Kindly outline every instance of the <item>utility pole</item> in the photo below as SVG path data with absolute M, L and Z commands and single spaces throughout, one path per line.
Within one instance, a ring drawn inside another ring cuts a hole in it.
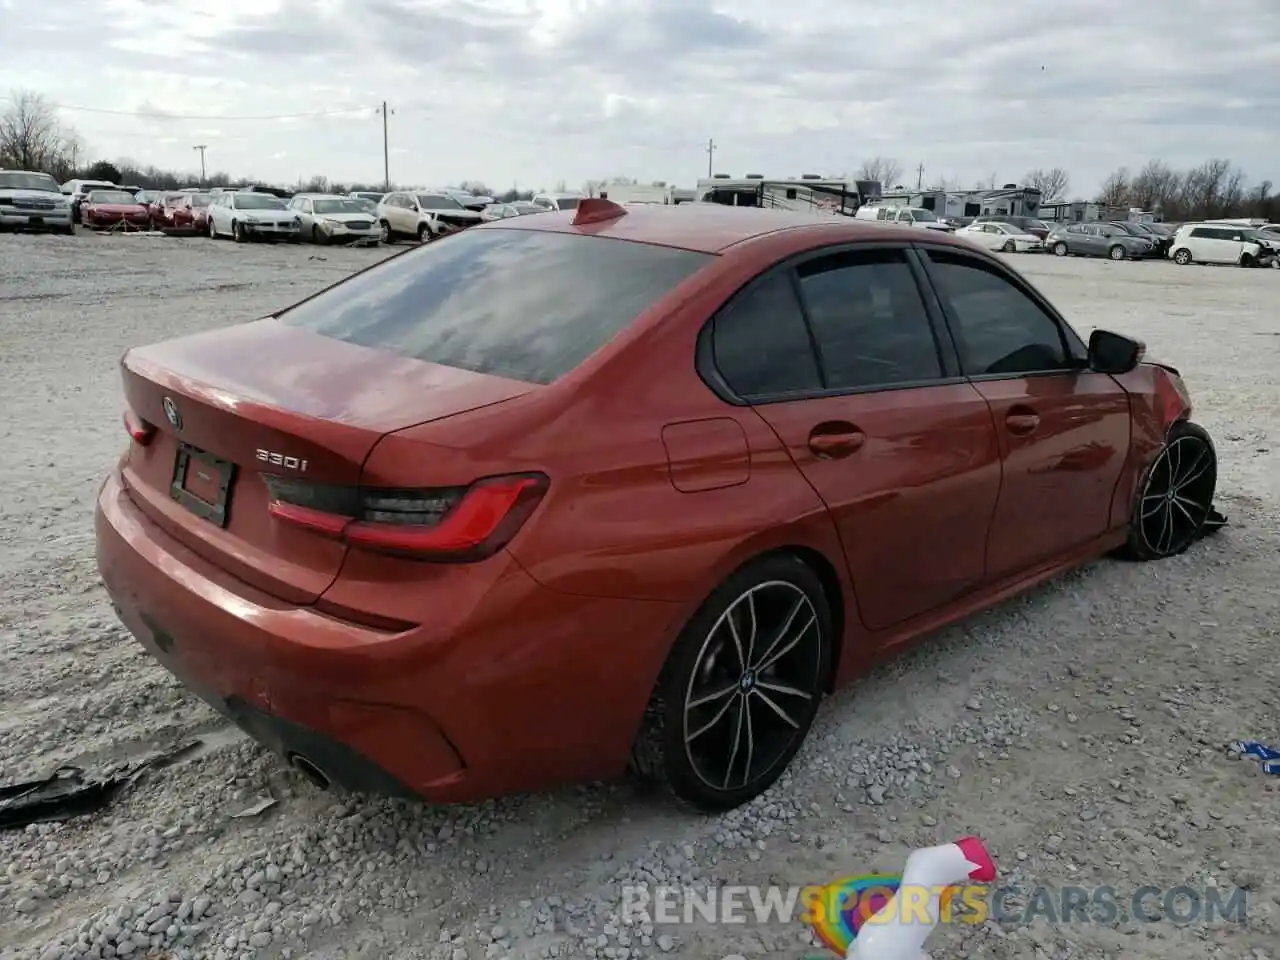
M 917 190 L 922 189 L 924 164 L 920 163 L 917 168 Z
M 713 139 L 708 139 L 706 151 L 708 158 L 708 178 L 713 177 L 713 156 L 716 146 Z
M 207 145 L 201 144 L 193 147 L 193 150 L 198 151 L 200 155 L 201 169 L 201 185 L 203 185 L 206 179 L 205 152 L 207 148 Z
M 383 123 L 384 159 L 384 189 L 389 192 L 391 184 L 389 174 L 388 115 L 395 112 L 388 109 L 387 101 L 383 101 L 377 112 L 381 114 Z

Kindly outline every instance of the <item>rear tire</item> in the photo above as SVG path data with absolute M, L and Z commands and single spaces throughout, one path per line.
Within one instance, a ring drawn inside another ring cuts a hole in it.
M 739 807 L 765 791 L 784 772 L 810 730 L 826 687 L 832 663 L 832 614 L 820 580 L 810 567 L 793 555 L 780 554 L 762 557 L 738 570 L 710 595 L 677 638 L 659 675 L 632 752 L 631 769 L 640 778 L 657 784 L 678 800 L 708 813 Z
M 1069 249 L 1066 243 L 1061 240 L 1053 245 L 1052 250 L 1055 255 L 1060 257 L 1064 257 L 1068 255 Z
M 1173 259 L 1176 264 L 1185 266 L 1192 262 L 1192 256 L 1189 250 L 1185 248 L 1179 248 L 1174 254 Z
M 1119 552 L 1122 558 L 1137 561 L 1148 561 L 1175 556 L 1183 552 L 1198 539 L 1210 514 L 1216 489 L 1217 467 L 1216 451 L 1210 436 L 1200 425 L 1187 421 L 1179 421 L 1170 428 L 1164 445 L 1144 477 L 1130 523 L 1130 536 Z
M 1111 247 L 1108 252 L 1109 258 L 1114 261 L 1120 261 L 1126 259 L 1127 254 L 1123 246 L 1116 244 Z

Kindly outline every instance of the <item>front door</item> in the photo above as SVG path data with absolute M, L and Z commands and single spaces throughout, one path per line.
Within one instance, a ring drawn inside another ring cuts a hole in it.
M 929 250 L 929 272 L 955 335 L 963 368 L 989 406 L 1004 464 L 1001 490 L 987 545 L 987 574 L 994 579 L 1015 573 L 1100 537 L 1109 528 L 1111 499 L 1128 453 L 1131 427 L 1128 395 L 1111 376 L 1082 369 L 1085 346 L 1009 274 L 979 258 L 956 250 Z
M 987 532 L 1000 484 L 999 449 L 987 404 L 973 385 L 946 374 L 934 320 L 926 309 L 905 249 L 859 249 L 807 259 L 796 268 L 797 283 L 781 268 L 734 304 L 716 320 L 717 364 L 741 369 L 768 356 L 773 378 L 787 363 L 782 385 L 755 377 L 740 394 L 755 395 L 754 410 L 772 427 L 803 474 L 828 507 L 840 538 L 863 624 L 873 630 L 888 628 L 946 603 L 983 581 Z M 730 333 L 744 342 L 737 360 L 723 358 Z M 806 315 L 817 351 L 816 360 L 805 325 Z M 778 341 L 789 330 L 790 346 Z

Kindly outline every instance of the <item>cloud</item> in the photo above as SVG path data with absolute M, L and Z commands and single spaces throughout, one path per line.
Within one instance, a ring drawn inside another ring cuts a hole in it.
M 1229 156 L 1255 179 L 1280 179 L 1280 5 L 1273 0 L 1165 0 L 1160 4 L 1117 4 L 1110 0 L 1059 0 L 1052 4 L 957 4 L 952 0 L 828 3 L 815 0 L 497 0 L 111 0 L 0 0 L 6 12 L 6 80 L 68 105 L 150 113 L 136 118 L 66 111 L 95 154 L 190 168 L 190 143 L 207 143 L 210 168 L 286 181 L 323 172 L 334 179 L 379 180 L 382 172 L 382 123 L 374 108 L 388 101 L 393 179 L 424 185 L 471 179 L 535 186 L 617 175 L 689 184 L 706 171 L 706 140 L 714 137 L 716 169 L 732 173 L 852 172 L 865 159 L 879 154 L 953 182 L 1014 181 L 1034 167 L 1063 165 L 1071 174 L 1074 193 L 1089 194 L 1118 165 L 1137 167 L 1154 157 L 1184 168 L 1214 155 Z M 238 118 L 323 113 L 290 123 Z M 94 65 L 94 70 L 67 71 L 67 62 Z

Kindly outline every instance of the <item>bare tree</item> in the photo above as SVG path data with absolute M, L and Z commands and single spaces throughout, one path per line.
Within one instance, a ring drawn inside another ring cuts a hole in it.
M 1097 198 L 1097 202 L 1102 205 L 1116 207 L 1128 205 L 1131 182 L 1127 168 L 1121 167 L 1108 176 L 1103 183 Z
M 1070 184 L 1070 177 L 1063 168 L 1055 167 L 1046 170 L 1039 168 L 1028 172 L 1024 178 L 1024 184 L 1039 190 L 1044 201 L 1054 201 L 1064 199 Z
M 1237 167 L 1228 173 L 1222 185 L 1218 199 L 1218 215 L 1229 216 L 1243 208 L 1246 191 L 1246 180 L 1244 172 Z
M 9 108 L 0 117 L 0 165 L 27 170 L 44 171 L 54 166 L 63 159 L 66 143 L 54 109 L 41 95 L 33 92 L 19 90 L 13 92 Z
M 1214 216 L 1220 215 L 1222 192 L 1231 167 L 1230 161 L 1223 159 L 1211 159 L 1187 172 L 1184 177 L 1181 193 L 1181 199 L 1185 215 L 1197 217 Z
M 1169 214 L 1172 206 L 1176 204 L 1182 185 L 1182 176 L 1160 160 L 1151 160 L 1134 176 L 1129 186 L 1128 201 L 1143 210 L 1158 211 L 1165 215 Z
M 877 156 L 863 162 L 858 171 L 857 179 L 869 180 L 878 182 L 886 189 L 899 182 L 902 172 L 902 168 L 899 162 L 891 158 Z

